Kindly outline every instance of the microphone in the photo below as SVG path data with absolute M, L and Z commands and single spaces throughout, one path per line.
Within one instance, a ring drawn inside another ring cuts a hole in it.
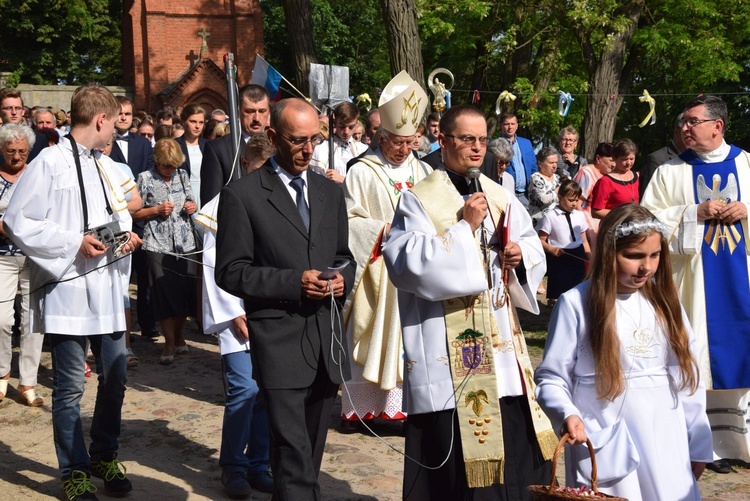
M 466 176 L 470 179 L 469 188 L 469 193 L 472 194 L 478 192 L 482 192 L 480 183 L 479 178 L 481 176 L 481 172 L 479 168 L 476 167 L 468 169 Z
M 480 226 L 479 230 L 483 257 L 484 257 L 484 261 L 487 272 L 488 285 L 491 291 L 493 287 L 492 280 L 492 271 L 489 262 L 488 247 L 487 236 L 483 226 Z M 466 175 L 470 179 L 469 190 L 470 193 L 482 192 L 479 177 L 481 176 L 481 172 L 479 168 L 469 168 Z

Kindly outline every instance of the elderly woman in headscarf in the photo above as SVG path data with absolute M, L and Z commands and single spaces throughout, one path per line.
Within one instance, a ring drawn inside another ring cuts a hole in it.
M 487 150 L 494 155 L 496 162 L 496 166 L 498 174 L 498 182 L 503 186 L 512 192 L 514 192 L 515 188 L 514 180 L 512 174 L 505 172 L 514 155 L 513 147 L 507 139 L 503 138 L 498 138 L 491 141 L 487 146 Z
M 36 407 L 44 404 L 44 399 L 36 394 L 37 374 L 41 355 L 43 334 L 29 332 L 29 262 L 21 250 L 7 237 L 4 227 L 0 226 L 0 401 L 7 394 L 12 358 L 12 337 L 15 320 L 14 301 L 19 285 L 22 293 L 20 332 L 19 379 L 18 392 L 26 405 Z M 4 213 L 13 195 L 16 186 L 16 182 L 26 169 L 28 156 L 37 137 L 30 127 L 17 124 L 7 124 L 0 128 L 0 150 L 5 162 L 0 168 L 0 218 Z

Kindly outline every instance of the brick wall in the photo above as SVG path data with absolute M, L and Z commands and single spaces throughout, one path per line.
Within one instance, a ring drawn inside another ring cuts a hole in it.
M 122 28 L 124 84 L 133 87 L 135 108 L 160 109 L 166 96 L 159 94 L 186 75 L 201 52 L 202 40 L 198 33 L 203 27 L 210 35 L 207 40 L 208 50 L 202 57 L 211 60 L 223 70 L 223 55 L 229 52 L 235 53 L 235 62 L 238 68 L 238 82 L 239 86 L 249 83 L 256 53 L 263 53 L 263 13 L 257 0 L 125 0 Z M 191 101 L 192 95 L 175 95 L 172 91 L 169 96 L 171 106 L 178 106 Z M 197 96 L 202 93 L 192 86 L 180 86 L 186 92 L 191 92 Z M 216 93 L 219 86 L 214 83 L 210 92 Z M 221 90 L 224 100 L 227 91 Z

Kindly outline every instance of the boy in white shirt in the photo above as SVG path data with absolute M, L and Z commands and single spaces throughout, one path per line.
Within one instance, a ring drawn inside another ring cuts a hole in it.
M 558 190 L 558 196 L 559 202 L 557 206 L 544 215 L 537 227 L 537 231 L 547 257 L 548 282 L 547 287 L 547 299 L 555 301 L 563 293 L 580 283 L 584 278 L 586 271 L 586 264 L 592 254 L 586 237 L 587 225 L 585 215 L 578 210 L 582 188 L 573 180 L 564 180 Z

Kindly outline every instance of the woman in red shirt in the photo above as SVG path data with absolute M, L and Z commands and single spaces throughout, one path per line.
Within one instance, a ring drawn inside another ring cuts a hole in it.
M 615 207 L 628 203 L 639 204 L 639 181 L 637 173 L 632 171 L 637 151 L 637 145 L 630 139 L 619 140 L 614 146 L 613 151 L 615 166 L 612 172 L 602 177 L 594 187 L 591 204 L 591 212 L 593 217 L 602 219 Z

